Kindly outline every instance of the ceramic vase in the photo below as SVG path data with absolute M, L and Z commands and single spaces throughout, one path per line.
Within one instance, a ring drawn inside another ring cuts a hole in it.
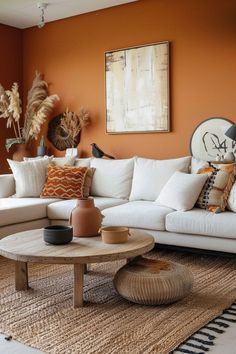
M 14 145 L 15 150 L 13 154 L 12 159 L 16 161 L 23 161 L 24 157 L 30 157 L 31 155 L 31 154 L 27 147 L 27 144 L 19 143 Z
M 103 217 L 99 209 L 95 207 L 93 198 L 89 198 L 87 199 L 78 199 L 76 207 L 72 211 L 70 217 L 70 223 L 73 228 L 73 237 L 84 237 L 97 236 L 99 232 L 101 225 Z

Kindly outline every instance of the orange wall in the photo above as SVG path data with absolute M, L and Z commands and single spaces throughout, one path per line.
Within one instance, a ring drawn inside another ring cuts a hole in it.
M 0 41 L 1 45 L 0 66 L 0 82 L 5 89 L 10 89 L 13 82 L 17 82 L 20 86 L 20 90 L 22 90 L 22 32 L 18 29 L 0 24 Z M 6 120 L 2 118 L 0 120 L 0 173 L 9 173 L 9 167 L 7 163 L 6 158 L 11 158 L 12 154 L 12 149 L 8 154 L 5 148 L 5 142 L 6 138 L 11 138 L 15 136 L 12 130 L 6 128 Z
M 167 158 L 189 154 L 189 140 L 192 132 L 196 125 L 207 117 L 222 116 L 236 121 L 236 23 L 235 19 L 236 7 L 235 0 L 142 0 L 129 4 L 49 23 L 42 30 L 35 27 L 23 31 L 23 74 L 25 89 L 29 88 L 36 68 L 45 74 L 45 78 L 50 84 L 50 92 L 59 94 L 61 100 L 54 115 L 66 109 L 66 107 L 77 112 L 82 105 L 90 111 L 93 124 L 84 130 L 79 148 L 85 156 L 90 154 L 90 143 L 95 142 L 107 152 L 119 158 L 124 158 L 135 155 L 157 158 Z M 104 51 L 155 42 L 169 40 L 171 44 L 171 79 L 170 83 L 171 93 L 171 133 L 107 135 L 105 129 Z M 57 155 L 61 154 L 58 150 Z

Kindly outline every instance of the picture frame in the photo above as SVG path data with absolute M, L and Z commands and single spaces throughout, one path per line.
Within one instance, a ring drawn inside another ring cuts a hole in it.
M 190 152 L 192 156 L 200 160 L 211 162 L 217 160 L 217 155 L 221 158 L 228 152 L 236 153 L 236 142 L 226 136 L 225 133 L 234 123 L 228 119 L 221 117 L 211 117 L 201 122 L 195 129 L 192 134 L 190 141 Z
M 105 52 L 105 80 L 106 102 L 106 133 L 111 134 L 144 133 L 170 132 L 170 122 L 169 77 L 169 41 L 161 42 L 111 51 Z

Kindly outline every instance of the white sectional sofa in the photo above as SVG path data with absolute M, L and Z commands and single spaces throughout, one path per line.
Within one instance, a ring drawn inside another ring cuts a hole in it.
M 187 211 L 177 211 L 171 208 L 158 205 L 155 201 L 163 187 L 176 170 L 188 173 L 191 169 L 191 157 L 166 160 L 154 160 L 136 157 L 129 159 L 120 160 L 90 159 L 79 159 L 76 164 L 95 168 L 91 190 L 91 194 L 94 198 L 96 206 L 100 208 L 104 216 L 103 225 L 125 225 L 129 227 L 142 229 L 154 236 L 156 243 L 232 253 L 236 253 L 236 215 L 234 211 L 227 211 L 217 214 L 196 207 Z M 64 200 L 48 198 L 30 197 L 17 198 L 13 196 L 15 192 L 15 181 L 13 175 L 0 175 L 0 238 L 16 232 L 43 227 L 50 224 L 67 224 L 71 210 L 75 207 L 76 200 Z M 231 207 L 234 202 L 235 187 L 230 197 Z

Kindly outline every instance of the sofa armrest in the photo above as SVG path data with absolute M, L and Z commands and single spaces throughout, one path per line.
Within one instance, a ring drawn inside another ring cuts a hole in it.
M 15 182 L 13 174 L 3 174 L 1 175 L 0 176 L 0 198 L 5 198 L 10 196 L 14 194 L 15 194 Z

